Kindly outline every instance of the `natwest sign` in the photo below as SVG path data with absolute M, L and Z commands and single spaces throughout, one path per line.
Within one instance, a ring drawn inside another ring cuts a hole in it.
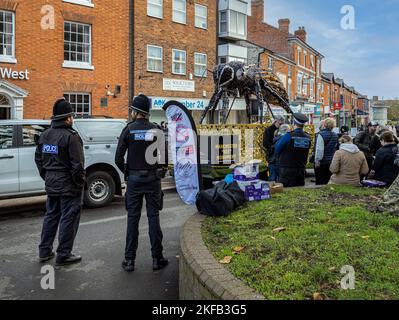
M 27 69 L 24 71 L 16 71 L 11 68 L 6 68 L 0 67 L 0 75 L 2 79 L 22 80 L 29 80 L 29 72 Z

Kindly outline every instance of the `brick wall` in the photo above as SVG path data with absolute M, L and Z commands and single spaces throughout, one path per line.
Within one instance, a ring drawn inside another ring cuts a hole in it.
M 0 63 L 0 67 L 10 67 L 19 71 L 29 69 L 29 80 L 12 80 L 4 79 L 27 91 L 29 95 L 24 101 L 24 118 L 49 118 L 52 113 L 52 107 L 55 100 L 67 91 L 82 91 L 92 93 L 92 115 L 108 115 L 125 118 L 127 116 L 129 76 L 129 1 L 93 0 L 94 8 L 87 7 L 54 0 L 42 1 L 37 0 L 23 1 L 7 1 L 1 0 L 0 9 L 15 10 L 16 24 L 16 54 L 17 64 L 10 64 Z M 92 63 L 95 71 L 63 68 L 64 56 L 64 41 L 63 26 L 64 20 L 70 20 L 92 24 Z M 41 11 L 43 5 L 53 5 L 55 16 L 55 30 L 42 30 L 41 25 L 42 16 Z M 100 98 L 105 96 L 106 92 L 105 85 L 110 85 L 113 92 L 115 85 L 121 85 L 121 93 L 117 98 L 109 97 L 108 108 L 100 107 Z
M 147 6 L 137 0 L 134 8 L 135 32 L 134 50 L 135 56 L 135 60 L 134 69 L 135 73 L 134 80 L 134 94 L 143 93 L 151 96 L 193 98 L 210 98 L 214 88 L 212 74 L 208 73 L 206 78 L 201 81 L 201 77 L 194 76 L 194 53 L 207 53 L 207 68 L 212 71 L 216 63 L 216 25 L 217 1 L 213 0 L 198 0 L 194 2 L 187 1 L 187 20 L 186 24 L 177 23 L 172 21 L 173 4 L 173 0 L 163 0 L 163 19 L 151 17 L 147 15 Z M 147 45 L 154 45 L 163 47 L 163 73 L 147 72 Z M 168 78 L 184 80 L 191 80 L 189 75 L 193 73 L 193 79 L 195 82 L 195 92 L 163 91 L 163 78 Z M 186 75 L 177 75 L 172 73 L 172 49 L 182 50 L 186 51 Z M 200 4 L 208 7 L 208 29 L 195 28 L 195 4 Z M 206 97 L 203 96 L 203 91 L 206 91 Z
M 252 15 L 248 17 L 248 40 L 266 48 L 274 52 L 280 53 L 287 57 L 292 57 L 292 50 L 288 44 L 287 38 L 289 34 L 286 32 L 263 22 L 264 20 L 264 8 L 262 0 L 257 0 L 252 2 Z

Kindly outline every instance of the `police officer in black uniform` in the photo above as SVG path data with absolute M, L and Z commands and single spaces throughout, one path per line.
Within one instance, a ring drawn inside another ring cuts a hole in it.
M 284 187 L 291 187 L 304 186 L 305 182 L 306 164 L 307 166 L 309 152 L 311 145 L 311 136 L 304 132 L 304 126 L 309 120 L 305 115 L 298 113 L 293 114 L 295 128 L 293 132 L 288 133 L 280 139 L 276 146 L 276 153 L 279 157 L 279 164 L 280 168 L 279 177 L 279 182 L 283 183 Z
M 143 202 L 143 196 L 145 196 L 147 213 L 149 226 L 149 232 L 153 262 L 153 270 L 160 270 L 168 265 L 168 260 L 163 257 L 163 249 L 162 242 L 163 236 L 160 225 L 159 212 L 163 206 L 163 194 L 161 188 L 161 180 L 163 169 L 158 160 L 161 152 L 164 134 L 160 127 L 154 124 L 149 121 L 150 101 L 148 97 L 142 94 L 133 99 L 132 111 L 133 121 L 128 124 L 124 129 L 121 134 L 115 158 L 115 162 L 119 169 L 123 172 L 127 178 L 127 189 L 125 197 L 126 208 L 128 212 L 128 218 L 127 233 L 125 253 L 125 259 L 122 263 L 122 267 L 125 271 L 130 272 L 134 271 L 134 266 L 138 244 L 139 229 L 138 230 Z M 124 157 L 126 152 L 128 153 L 127 158 L 127 163 L 125 164 Z M 156 148 L 152 147 L 157 144 Z
M 82 258 L 72 254 L 73 245 L 78 229 L 80 218 L 85 180 L 84 160 L 83 143 L 78 133 L 72 129 L 73 119 L 73 111 L 71 105 L 64 99 L 59 99 L 54 106 L 51 127 L 40 136 L 35 155 L 35 161 L 40 174 L 44 181 L 47 195 L 46 213 L 44 219 L 39 250 L 39 262 L 46 262 L 54 257 L 53 243 L 59 226 L 59 244 L 57 250 L 56 266 L 62 266 L 80 262 Z

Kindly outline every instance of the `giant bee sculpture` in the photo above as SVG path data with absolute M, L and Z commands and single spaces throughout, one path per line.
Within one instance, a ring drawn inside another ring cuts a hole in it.
M 250 119 L 251 115 L 251 98 L 257 100 L 263 106 L 264 102 L 268 107 L 273 117 L 273 113 L 270 104 L 280 106 L 286 110 L 289 114 L 292 114 L 289 104 L 289 100 L 287 92 L 279 78 L 271 71 L 254 66 L 247 66 L 240 62 L 230 62 L 226 64 L 220 64 L 214 68 L 213 75 L 215 86 L 215 90 L 208 106 L 203 112 L 200 121 L 201 125 L 209 111 L 213 114 L 222 99 L 225 110 L 229 103 L 229 98 L 234 98 L 229 110 L 224 116 L 224 122 L 226 122 L 236 98 L 241 96 L 245 99 L 247 107 L 247 114 Z

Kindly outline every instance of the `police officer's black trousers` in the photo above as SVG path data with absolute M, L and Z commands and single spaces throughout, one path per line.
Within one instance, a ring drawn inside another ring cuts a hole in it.
M 305 186 L 305 177 L 306 173 L 305 169 L 301 168 L 284 168 L 280 167 L 279 172 L 279 182 L 283 184 L 285 188 L 292 187 L 296 187 Z
M 70 256 L 72 252 L 74 241 L 78 230 L 82 205 L 82 195 L 74 197 L 55 196 L 48 196 L 46 206 L 46 213 L 44 219 L 41 237 L 41 242 L 39 246 L 39 253 L 40 257 L 45 257 L 49 256 L 53 248 L 53 244 L 59 225 L 59 236 L 58 234 L 59 244 L 57 250 L 57 260 L 59 261 Z
M 127 184 L 127 189 L 125 197 L 126 208 L 128 212 L 128 218 L 125 257 L 128 260 L 134 260 L 136 257 L 136 253 L 138 245 L 139 229 L 139 223 L 143 202 L 143 196 L 146 200 L 146 205 L 149 228 L 149 234 L 151 245 L 152 258 L 161 258 L 163 249 L 162 244 L 163 235 L 160 226 L 159 211 L 162 210 L 163 202 L 163 194 L 161 188 L 161 180 L 154 176 L 147 177 L 129 176 Z

